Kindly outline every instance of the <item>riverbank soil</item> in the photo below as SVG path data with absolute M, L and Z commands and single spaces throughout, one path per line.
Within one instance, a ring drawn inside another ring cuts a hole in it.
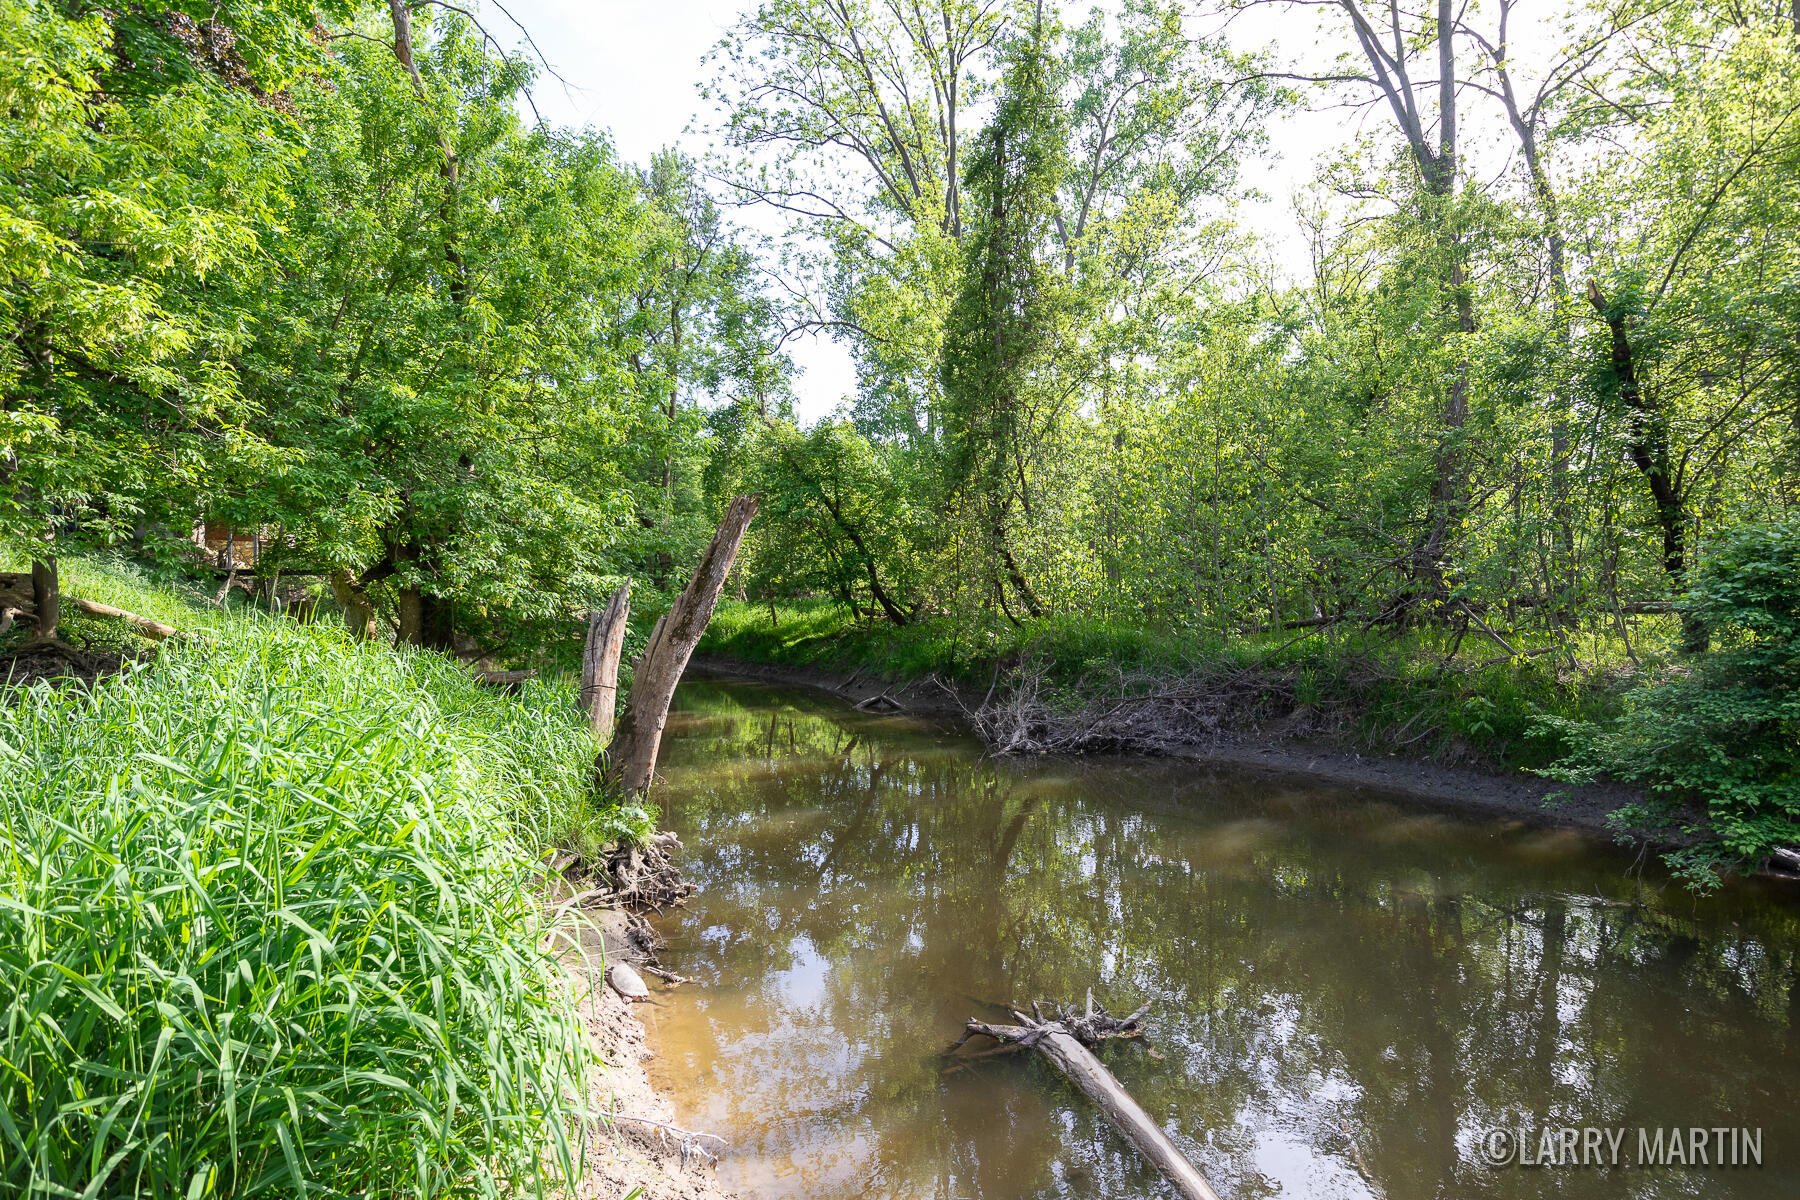
M 1446 810 L 1506 815 L 1538 825 L 1563 825 L 1612 834 L 1607 815 L 1635 797 L 1628 787 L 1574 786 L 1520 774 L 1498 774 L 1471 767 L 1446 766 L 1401 758 L 1362 755 L 1307 739 L 1302 724 L 1280 719 L 1254 728 L 1217 732 L 1195 729 L 1191 738 L 1165 748 L 1163 756 L 1380 791 Z M 824 689 L 854 705 L 960 721 L 984 702 L 982 693 L 953 689 L 937 680 L 896 683 L 863 673 L 754 663 L 716 655 L 696 655 L 690 669 L 701 675 L 744 678 Z
M 613 909 L 582 910 L 573 918 L 575 930 L 557 933 L 580 1020 L 605 1070 L 594 1082 L 591 1104 L 616 1118 L 611 1125 L 590 1128 L 583 1174 L 574 1194 L 577 1200 L 620 1200 L 640 1188 L 642 1200 L 733 1200 L 733 1194 L 717 1183 L 711 1158 L 720 1148 L 717 1138 L 690 1138 L 672 1130 L 678 1123 L 672 1104 L 651 1086 L 642 1064 L 653 1055 L 646 1045 L 644 1027 L 627 1002 L 605 983 L 604 970 L 610 962 L 638 957 L 625 914 Z M 652 981 L 653 994 L 661 988 Z

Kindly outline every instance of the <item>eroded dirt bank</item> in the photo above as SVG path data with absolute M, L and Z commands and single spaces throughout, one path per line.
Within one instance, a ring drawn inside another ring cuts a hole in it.
M 631 1006 L 604 981 L 605 964 L 639 957 L 622 913 L 611 908 L 582 909 L 556 934 L 582 1023 L 606 1071 L 596 1082 L 592 1104 L 612 1117 L 612 1125 L 589 1130 L 583 1174 L 575 1195 L 581 1200 L 621 1200 L 640 1187 L 642 1200 L 733 1200 L 733 1194 L 717 1183 L 713 1163 L 721 1140 L 682 1128 L 670 1102 L 653 1088 L 642 1064 L 653 1055 L 646 1045 L 645 1028 Z
M 1377 791 L 1441 809 L 1503 815 L 1540 825 L 1559 825 L 1611 833 L 1606 817 L 1634 795 L 1623 787 L 1573 787 L 1530 776 L 1494 773 L 1467 767 L 1452 767 L 1395 757 L 1375 757 L 1350 752 L 1296 735 L 1293 722 L 1278 720 L 1222 732 L 1194 729 L 1192 737 L 1158 748 L 1161 755 Z M 977 709 L 985 698 L 981 692 L 954 691 L 936 680 L 896 683 L 863 673 L 759 664 L 715 655 L 696 655 L 688 668 L 698 674 L 741 677 L 826 690 L 852 705 L 869 705 L 883 709 L 950 720 L 967 727 L 965 713 Z M 1545 803 L 1554 792 L 1565 797 L 1550 808 Z

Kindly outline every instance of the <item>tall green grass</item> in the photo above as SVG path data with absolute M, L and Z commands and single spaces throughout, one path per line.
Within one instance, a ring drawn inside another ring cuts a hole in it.
M 484 693 L 462 671 L 435 656 L 353 645 L 335 630 L 195 611 L 157 598 L 114 572 L 110 593 L 81 578 L 80 591 L 215 634 L 81 694 L 38 688 L 0 698 L 0 1039 L 0 1193 L 25 1196 L 226 1195 L 496 1196 L 530 1188 L 578 1159 L 566 1140 L 584 1090 L 585 1050 L 554 965 L 541 950 L 538 851 L 576 812 L 592 742 L 548 696 L 517 701 Z

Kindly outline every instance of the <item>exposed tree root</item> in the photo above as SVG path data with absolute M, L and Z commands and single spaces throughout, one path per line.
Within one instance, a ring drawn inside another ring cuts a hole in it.
M 679 906 L 698 889 L 683 878 L 672 857 L 672 851 L 680 849 L 679 838 L 672 831 L 654 835 L 641 845 L 618 845 L 602 867 L 603 881 L 611 887 L 613 902 L 621 907 L 638 912 Z

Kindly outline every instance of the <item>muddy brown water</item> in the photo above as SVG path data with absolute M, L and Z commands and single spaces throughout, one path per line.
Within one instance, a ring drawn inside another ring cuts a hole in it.
M 1002 1018 L 1005 1004 L 1094 995 L 1115 1012 L 1154 1002 L 1147 1041 L 1106 1047 L 1103 1058 L 1228 1200 L 1268 1197 L 1800 1197 L 1800 897 L 1777 883 L 1743 883 L 1697 899 L 1602 840 L 1513 821 L 1459 816 L 1372 794 L 1172 761 L 987 761 L 976 743 L 925 721 L 855 714 L 821 695 L 744 682 L 684 682 L 662 756 L 669 824 L 682 834 L 699 897 L 663 922 L 671 968 L 704 981 L 640 1008 L 650 1026 L 652 1079 L 674 1097 L 683 1124 L 728 1138 L 720 1179 L 746 1199 L 1159 1197 L 1170 1191 L 1060 1078 L 1031 1055 L 992 1057 L 959 1067 L 940 1055 L 968 1017 Z M 1490 1128 L 1524 1131 L 1528 1158 L 1553 1153 L 1548 1165 L 1491 1167 L 1483 1156 Z M 1707 1164 L 1668 1162 L 1669 1128 L 1705 1132 Z M 1760 1166 L 1716 1163 L 1752 1157 L 1749 1136 L 1712 1129 L 1760 1130 Z

